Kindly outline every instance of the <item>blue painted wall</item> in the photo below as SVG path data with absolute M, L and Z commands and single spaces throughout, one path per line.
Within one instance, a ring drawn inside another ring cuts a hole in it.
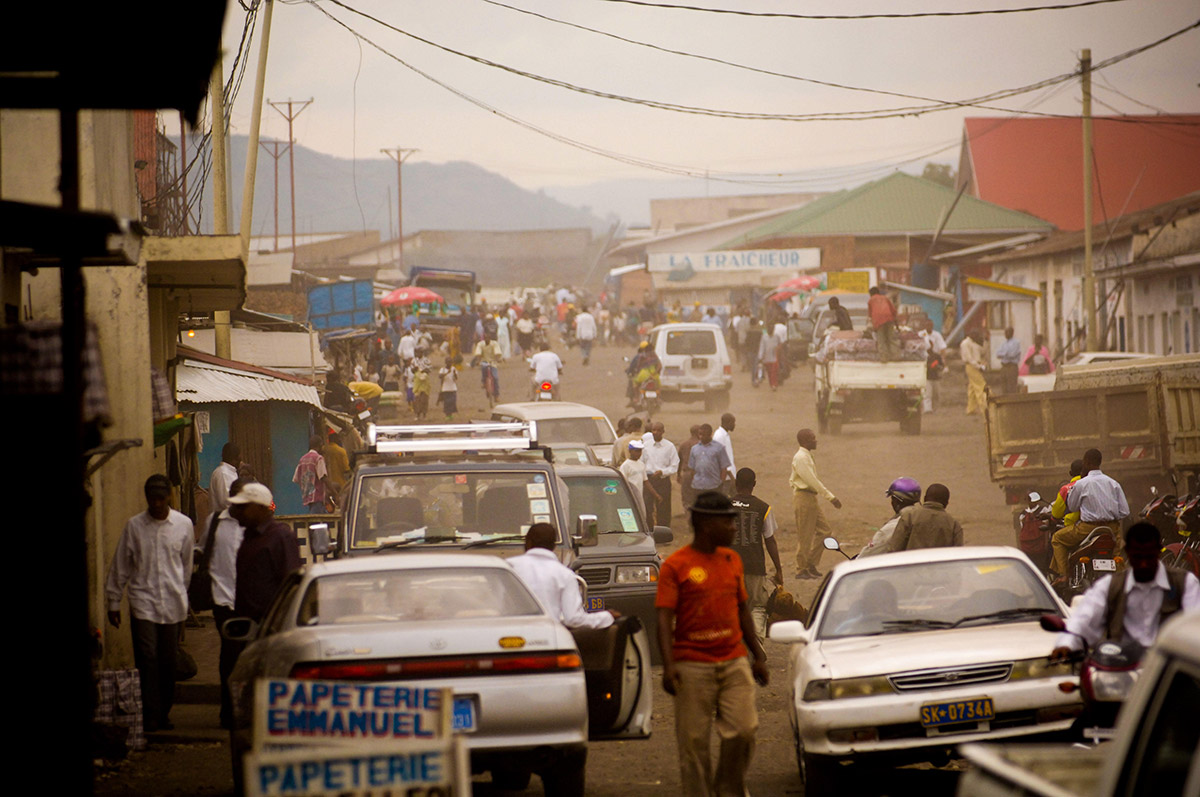
M 221 450 L 229 438 L 229 404 L 194 405 L 189 403 L 184 405 L 190 411 L 208 411 L 210 419 L 210 432 L 203 435 L 203 450 L 199 455 L 200 485 L 207 490 L 213 472 L 221 463 Z
M 277 514 L 303 514 L 306 510 L 302 504 L 299 486 L 293 483 L 292 478 L 299 459 L 309 450 L 308 441 L 310 434 L 310 405 L 293 402 L 273 402 L 271 409 L 272 472 Z

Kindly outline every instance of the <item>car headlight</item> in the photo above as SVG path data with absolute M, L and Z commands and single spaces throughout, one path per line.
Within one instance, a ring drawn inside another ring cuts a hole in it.
M 810 702 L 829 700 L 831 696 L 830 683 L 830 679 L 817 679 L 811 681 L 807 684 L 803 694 L 803 701 Z
M 839 699 L 872 696 L 878 694 L 889 694 L 895 691 L 886 677 L 878 676 L 833 680 L 831 684 L 831 698 Z
M 616 567 L 615 583 L 620 584 L 654 583 L 658 581 L 658 568 L 653 565 L 630 565 Z
M 1056 662 L 1051 662 L 1045 657 L 1014 661 L 1009 680 L 1017 680 L 1033 678 L 1068 677 L 1074 674 L 1074 664 L 1068 661 Z

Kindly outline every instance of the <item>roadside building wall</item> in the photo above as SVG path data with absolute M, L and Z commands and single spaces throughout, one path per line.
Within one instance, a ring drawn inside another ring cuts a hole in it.
M 823 193 L 788 193 L 772 194 L 660 199 L 650 199 L 651 228 L 657 235 L 691 228 L 777 208 L 789 207 L 807 203 L 824 195 Z

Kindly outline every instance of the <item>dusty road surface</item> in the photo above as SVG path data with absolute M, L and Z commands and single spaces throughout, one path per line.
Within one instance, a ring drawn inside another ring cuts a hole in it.
M 924 486 L 939 480 L 951 489 L 950 512 L 963 524 L 967 544 L 1013 544 L 1012 518 L 999 489 L 988 480 L 980 418 L 964 416 L 964 383 L 960 369 L 942 383 L 943 407 L 925 418 L 922 435 L 903 437 L 895 424 L 847 425 L 840 436 L 820 435 L 816 457 L 819 476 L 844 504 L 842 511 L 823 505 L 835 533 L 848 551 L 856 552 L 891 512 L 883 491 L 898 476 L 913 476 Z M 731 410 L 738 420 L 733 436 L 736 465 L 753 468 L 758 473 L 758 495 L 778 508 L 786 586 L 809 604 L 818 582 L 793 578 L 795 539 L 787 480 L 797 429 L 816 426 L 811 366 L 800 366 L 777 392 L 754 387 L 737 365 Z M 679 779 L 673 732 L 673 704 L 663 691 L 656 669 L 654 733 L 649 741 L 593 743 L 588 761 L 588 794 L 603 797 L 648 797 L 679 793 Z M 232 790 L 227 746 L 219 741 L 155 745 L 97 781 L 98 794 L 225 794 Z M 753 795 L 802 795 L 786 711 L 788 690 L 784 675 L 785 648 L 767 642 L 772 682 L 759 692 L 760 732 L 748 784 Z M 579 351 L 557 348 L 566 365 L 561 397 L 598 406 L 615 421 L 625 413 L 623 361 L 626 349 L 597 347 L 590 366 L 582 367 Z M 900 794 L 947 795 L 954 793 L 957 777 L 954 763 L 942 769 L 863 766 L 843 791 L 847 794 Z M 719 423 L 718 413 L 708 413 L 698 404 L 668 404 L 655 418 L 665 423 L 669 440 L 681 441 L 693 423 Z M 460 378 L 459 419 L 487 417 L 487 405 L 475 371 Z M 523 361 L 513 361 L 501 367 L 502 402 L 526 399 L 529 374 Z M 675 543 L 661 548 L 664 556 L 691 539 L 676 493 Z M 476 794 L 494 794 L 484 775 L 475 781 Z M 820 567 L 825 572 L 842 558 L 827 551 Z M 536 776 L 526 794 L 542 794 Z M 216 708 L 211 706 L 211 719 L 201 719 L 216 727 Z M 440 423 L 440 413 L 434 411 L 429 420 Z

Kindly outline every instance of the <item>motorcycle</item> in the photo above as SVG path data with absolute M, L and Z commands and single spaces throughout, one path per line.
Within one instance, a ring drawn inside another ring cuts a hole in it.
M 635 410 L 643 410 L 650 414 L 657 412 L 661 408 L 660 388 L 657 378 L 651 377 L 646 379 L 639 385 L 635 386 L 634 391 L 633 406 Z
M 1173 538 L 1179 540 L 1165 546 L 1159 559 L 1167 566 L 1189 570 L 1200 579 L 1200 534 L 1196 533 L 1200 526 L 1200 494 L 1193 496 L 1186 496 L 1178 502 L 1178 506 L 1174 514 L 1175 527 L 1172 537 L 1163 536 L 1167 539 Z
M 533 401 L 550 401 L 554 400 L 554 385 L 549 380 L 534 384 L 534 390 Z
M 1079 689 L 1084 705 L 1082 711 L 1072 727 L 1072 731 L 1095 744 L 1112 738 L 1118 713 L 1137 680 L 1145 650 L 1138 642 L 1130 641 L 1120 643 L 1105 639 L 1092 648 L 1081 636 L 1067 630 L 1063 618 L 1055 614 L 1045 614 L 1040 619 L 1041 627 L 1048 632 L 1069 633 L 1084 641 L 1084 650 L 1071 657 L 1078 665 L 1078 684 L 1068 682 L 1058 685 L 1061 691 L 1069 693 Z
M 367 435 L 367 428 L 375 422 L 373 410 L 367 400 L 361 397 L 355 396 L 353 412 L 355 418 L 354 424 L 361 434 Z
M 1018 516 L 1019 527 L 1018 538 L 1018 546 L 1044 574 L 1049 572 L 1052 555 L 1051 539 L 1056 530 L 1062 527 L 1062 523 L 1051 515 L 1051 505 L 1043 499 L 1038 492 L 1030 492 L 1028 496 L 1029 504 Z
M 1180 502 L 1174 494 L 1159 495 L 1157 487 L 1151 487 L 1151 500 L 1144 506 L 1139 515 L 1140 519 L 1153 524 L 1160 532 L 1164 541 L 1175 539 L 1177 530 L 1177 522 L 1176 515 Z
M 1054 587 L 1062 599 L 1068 603 L 1076 596 L 1086 592 L 1099 576 L 1108 573 L 1115 573 L 1123 562 L 1123 557 L 1119 556 L 1120 547 L 1114 530 L 1107 526 L 1097 526 L 1068 555 L 1066 573 L 1063 579 L 1055 582 Z

